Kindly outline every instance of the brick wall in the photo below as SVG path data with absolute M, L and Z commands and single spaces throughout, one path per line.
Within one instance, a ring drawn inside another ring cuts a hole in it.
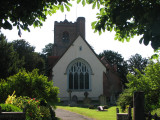
M 65 19 L 64 21 L 59 22 L 55 21 L 54 28 L 54 41 L 53 52 L 53 56 L 61 56 L 66 50 L 73 41 L 80 35 L 85 39 L 85 18 L 83 17 L 79 17 L 76 22 L 72 23 L 73 22 L 69 22 Z M 63 39 L 64 35 L 64 33 L 67 33 L 68 35 L 68 39 L 64 41 Z

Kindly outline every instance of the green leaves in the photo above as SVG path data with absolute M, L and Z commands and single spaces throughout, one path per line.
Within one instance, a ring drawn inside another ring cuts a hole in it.
M 99 13 L 97 13 L 97 19 L 98 19 L 96 24 L 94 28 L 92 24 L 92 27 L 94 30 L 99 32 L 100 35 L 104 30 L 112 31 L 113 28 L 116 33 L 115 39 L 120 41 L 122 42 L 126 41 L 129 42 L 131 38 L 132 38 L 136 35 L 143 35 L 143 39 L 139 39 L 141 44 L 142 42 L 146 45 L 148 45 L 150 41 L 152 46 L 154 50 L 158 49 L 160 46 L 160 24 L 159 19 L 160 15 L 158 13 L 160 7 L 159 3 L 155 3 L 154 1 L 139 0 L 134 2 L 132 1 L 123 1 L 115 0 L 117 1 L 109 0 L 95 0 L 91 2 L 93 10 L 97 6 L 98 10 L 99 8 Z
M 33 25 L 35 27 L 40 27 L 44 24 L 41 23 L 45 21 L 47 17 L 45 16 L 50 15 L 50 16 L 55 13 L 56 13 L 57 10 L 62 10 L 60 11 L 64 12 L 64 7 L 68 10 L 66 11 L 70 11 L 70 6 L 72 5 L 68 2 L 70 1 L 62 0 L 40 0 L 26 0 L 14 2 L 10 2 L 10 0 L 6 0 L 1 2 L 1 6 L 4 6 L 0 8 L 0 29 L 2 26 L 2 28 L 11 30 L 12 28 L 12 26 L 17 26 L 18 30 L 19 24 L 20 23 L 21 23 L 20 27 L 21 29 L 30 31 L 29 28 L 29 26 Z M 9 8 L 7 7 L 10 6 Z
M 82 3 L 82 5 L 85 6 L 87 2 L 87 4 L 93 4 L 92 7 L 93 10 L 96 6 L 96 4 L 98 9 L 99 9 L 101 4 L 104 3 L 102 1 L 104 0 L 77 0 L 78 5 L 81 1 Z
M 7 21 L 9 20 L 5 20 L 5 21 L 2 27 L 5 29 L 7 29 L 11 30 L 12 29 L 12 25 Z
M 66 11 L 70 11 L 70 7 L 73 5 L 69 3 L 65 4 L 66 3 L 59 5 L 58 6 L 62 13 L 63 11 L 64 13 L 64 7 L 68 10 Z
M 100 8 L 100 4 L 97 0 L 97 8 L 99 9 Z
M 97 21 L 95 21 L 91 23 L 92 29 L 95 29 L 95 24 L 96 26 Z
M 84 7 L 86 3 L 85 0 L 82 0 L 82 4 Z
M 65 3 L 65 9 L 66 7 L 67 11 L 70 11 L 69 5 L 68 7 Z
M 35 22 L 33 24 L 34 28 L 37 27 L 41 27 L 42 26 L 42 22 L 38 21 L 40 20 L 35 20 Z M 23 27 L 22 26 L 22 28 L 23 28 Z
M 59 7 L 62 13 L 63 11 L 64 13 L 64 6 L 63 5 L 59 5 Z
M 50 100 L 54 100 L 52 101 L 56 102 L 58 101 L 58 97 L 57 97 L 59 90 L 58 92 L 58 88 L 53 86 L 53 82 L 51 81 L 48 82 L 48 78 L 47 77 L 43 75 L 39 75 L 37 69 L 35 69 L 31 72 L 27 72 L 24 70 L 19 71 L 18 73 L 14 75 L 9 77 L 7 81 L 4 83 L 2 84 L 6 84 L 5 89 L 8 91 L 5 92 L 11 92 L 10 94 L 14 91 L 16 91 L 16 96 L 27 96 L 33 98 L 42 98 L 48 101 Z M 4 93 L 2 93 L 2 87 L 0 87 L 0 95 L 1 99 L 3 97 L 7 98 L 5 97 L 9 96 Z M 7 88 L 11 88 L 9 89 L 7 90 Z
M 134 74 L 128 74 L 127 77 L 129 81 L 129 83 L 127 85 L 128 88 L 123 92 L 119 99 L 120 100 L 122 100 L 120 103 L 122 104 L 128 103 L 132 103 L 128 100 L 123 100 L 121 99 L 124 97 L 126 98 L 127 96 L 125 97 L 125 91 L 128 91 L 131 89 L 134 89 L 134 91 L 144 91 L 145 95 L 145 111 L 150 111 L 154 108 L 151 106 L 155 106 L 155 108 L 153 109 L 159 108 L 159 102 L 160 96 L 159 92 L 160 80 L 159 81 L 160 73 L 160 63 L 157 59 L 157 61 L 150 61 L 150 62 L 143 72 L 140 71 L 136 69 L 136 75 Z M 132 97 L 131 95 L 130 97 Z
M 82 0 L 77 0 L 78 5 L 81 1 Z
M 95 9 L 96 8 L 96 4 L 98 9 L 100 8 L 100 4 L 99 0 L 95 0 L 92 2 L 93 6 L 92 4 L 92 9 Z
M 95 9 L 96 5 L 96 2 L 94 2 L 92 6 L 92 9 Z

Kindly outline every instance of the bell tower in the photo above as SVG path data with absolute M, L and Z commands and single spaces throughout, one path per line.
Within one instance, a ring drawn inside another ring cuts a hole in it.
M 84 39 L 85 39 L 85 18 L 83 17 L 78 17 L 76 21 L 77 22 L 71 23 L 73 22 L 68 22 L 68 20 L 66 19 L 63 21 L 59 22 L 55 21 L 54 26 L 54 39 L 53 52 L 53 56 L 61 56 L 66 50 L 69 46 L 79 35 Z

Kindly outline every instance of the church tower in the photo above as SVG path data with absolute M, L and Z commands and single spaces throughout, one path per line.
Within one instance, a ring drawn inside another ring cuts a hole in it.
M 76 21 L 77 22 L 71 23 L 73 22 L 68 22 L 68 20 L 66 19 L 63 21 L 59 22 L 55 21 L 54 26 L 54 39 L 53 52 L 53 56 L 61 56 L 66 50 L 69 46 L 79 35 L 84 39 L 85 39 L 85 18 L 83 17 L 78 17 Z

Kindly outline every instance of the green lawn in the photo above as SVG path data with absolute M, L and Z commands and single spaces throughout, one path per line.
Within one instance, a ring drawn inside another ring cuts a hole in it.
M 116 120 L 116 108 L 117 106 L 110 107 L 110 108 L 105 111 L 97 111 L 97 109 L 92 109 L 77 107 L 62 106 L 57 106 L 57 108 L 59 108 L 67 110 L 73 112 L 78 113 L 82 115 L 86 116 L 90 118 L 93 118 L 97 120 Z

